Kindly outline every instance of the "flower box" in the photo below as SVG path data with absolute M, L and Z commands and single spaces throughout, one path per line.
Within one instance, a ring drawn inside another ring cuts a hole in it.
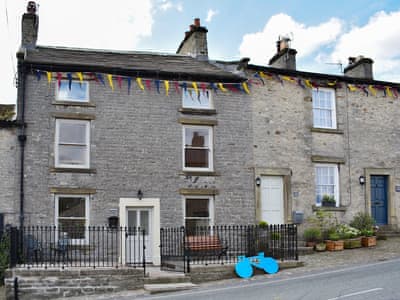
M 362 237 L 361 239 L 361 243 L 363 247 L 371 247 L 376 246 L 377 242 L 376 240 L 376 236 L 372 236 L 368 237 Z
M 362 247 L 362 244 L 361 237 L 356 237 L 358 238 L 353 238 L 344 240 L 344 249 L 351 249 L 358 248 Z
M 340 251 L 344 249 L 344 241 L 342 240 L 335 241 L 331 240 L 327 240 L 325 241 L 326 245 L 326 250 L 331 251 Z

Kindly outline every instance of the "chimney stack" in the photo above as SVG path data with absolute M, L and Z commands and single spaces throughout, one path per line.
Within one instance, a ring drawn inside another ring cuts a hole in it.
M 361 56 L 355 57 L 349 57 L 349 62 L 348 66 L 344 69 L 344 75 L 350 77 L 362 78 L 369 79 L 373 79 L 373 72 L 372 70 L 373 60 L 369 58 L 364 57 L 360 55 Z
M 277 42 L 277 53 L 270 59 L 269 64 L 272 67 L 284 69 L 296 70 L 296 60 L 295 55 L 296 57 L 297 52 L 295 49 L 291 49 L 290 46 L 290 42 L 291 40 L 287 37 L 279 37 L 279 39 Z
M 199 18 L 195 18 L 194 23 L 189 26 L 189 31 L 186 31 L 184 39 L 181 43 L 176 53 L 181 54 L 188 55 L 196 58 L 200 60 L 208 60 L 207 34 L 208 30 L 204 27 L 201 26 Z
M 36 47 L 36 44 L 38 33 L 39 18 L 36 13 L 37 7 L 35 1 L 29 1 L 27 5 L 27 12 L 23 14 L 22 20 L 21 35 L 21 48 L 32 49 Z

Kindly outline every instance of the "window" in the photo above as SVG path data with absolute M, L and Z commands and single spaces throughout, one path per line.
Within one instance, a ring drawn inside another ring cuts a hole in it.
M 80 168 L 89 168 L 89 154 L 90 132 L 90 121 L 82 120 L 56 119 L 55 153 L 55 167 Z
M 60 87 L 56 81 L 56 100 L 59 101 L 83 102 L 89 102 L 89 83 L 86 81 L 81 82 L 79 81 L 71 81 L 71 86 L 69 81 L 67 80 L 61 80 Z
M 211 171 L 213 168 L 213 155 L 212 146 L 213 142 L 212 137 L 212 126 L 193 126 L 189 125 L 183 127 L 183 143 L 184 147 L 183 156 L 183 165 L 185 170 L 207 170 Z
M 184 108 L 205 109 L 211 109 L 213 108 L 212 104 L 211 93 L 209 90 L 199 90 L 197 94 L 194 89 L 188 88 L 185 90 L 183 90 L 182 97 L 182 105 Z
M 313 89 L 312 93 L 313 111 L 313 126 L 319 128 L 323 128 L 336 129 L 336 116 L 335 99 L 335 95 L 334 90 L 330 89 L 318 88 L 320 89 Z
M 194 228 L 202 226 L 213 226 L 213 204 L 212 197 L 207 197 L 194 196 L 190 197 L 185 197 L 185 225 L 186 229 L 190 231 L 194 231 Z
M 319 206 L 322 204 L 322 199 L 324 195 L 333 196 L 336 201 L 336 206 L 339 206 L 339 186 L 338 165 L 330 165 L 328 164 L 324 165 L 316 165 L 315 170 L 315 176 L 316 198 L 316 205 Z
M 55 212 L 57 231 L 59 234 L 59 239 L 66 238 L 76 242 L 88 239 L 88 235 L 87 230 L 89 223 L 89 195 L 56 195 Z

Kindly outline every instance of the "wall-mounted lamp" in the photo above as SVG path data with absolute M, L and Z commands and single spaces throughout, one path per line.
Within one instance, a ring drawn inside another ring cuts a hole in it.
M 361 175 L 359 178 L 359 181 L 360 185 L 364 185 L 365 183 L 365 179 L 366 181 L 365 176 Z
M 139 200 L 142 200 L 143 196 L 143 193 L 140 188 L 137 193 L 137 196 Z
M 260 186 L 261 184 L 261 178 L 260 177 L 256 177 L 255 181 L 256 185 L 256 186 Z

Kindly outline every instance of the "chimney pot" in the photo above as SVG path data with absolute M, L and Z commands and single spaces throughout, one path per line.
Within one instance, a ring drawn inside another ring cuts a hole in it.
M 195 18 L 194 20 L 194 24 L 196 27 L 200 27 L 200 18 Z
M 29 1 L 27 5 L 27 13 L 31 14 L 35 14 L 36 12 L 37 6 L 36 8 L 36 3 L 33 1 Z
M 196 26 L 192 24 L 192 25 L 189 26 L 190 30 L 190 31 L 194 31 L 195 27 Z

